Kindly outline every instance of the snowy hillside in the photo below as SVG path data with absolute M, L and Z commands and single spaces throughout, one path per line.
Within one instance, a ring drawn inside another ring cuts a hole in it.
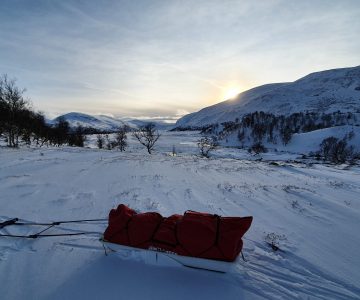
M 126 125 L 132 128 L 136 128 L 150 122 L 154 122 L 158 129 L 164 129 L 169 128 L 173 126 L 173 124 L 167 124 L 162 122 L 147 120 L 141 120 L 126 118 L 122 119 L 114 118 L 109 116 L 103 115 L 98 115 L 94 116 L 86 114 L 76 112 L 72 112 L 58 117 L 50 121 L 51 125 L 52 124 L 56 123 L 59 118 L 62 117 L 69 123 L 70 127 L 74 127 L 81 126 L 85 128 L 91 128 L 103 131 L 113 131 L 124 125 Z
M 272 150 L 290 152 L 288 153 L 308 154 L 312 152 L 315 153 L 320 149 L 320 144 L 325 138 L 334 137 L 340 140 L 352 133 L 355 136 L 347 142 L 349 146 L 353 146 L 355 152 L 360 154 L 360 127 L 345 125 L 316 130 L 304 133 L 295 133 L 290 141 L 286 146 L 280 141 L 275 144 L 268 141 L 264 141 L 264 146 L 270 151 Z M 255 142 L 250 136 L 241 144 L 238 139 L 237 132 L 234 132 L 221 141 L 221 144 L 225 146 L 236 147 L 242 146 L 243 148 L 249 147 Z
M 0 148 L 0 222 L 15 217 L 25 220 L 40 221 L 70 220 L 106 217 L 110 209 L 122 202 L 140 211 L 156 211 L 165 216 L 190 209 L 227 216 L 254 215 L 254 222 L 244 239 L 244 253 L 247 261 L 237 260 L 233 273 L 220 274 L 180 267 L 148 265 L 130 256 L 117 257 L 115 252 L 106 256 L 98 239 L 106 227 L 106 222 L 88 225 L 62 225 L 59 229 L 51 228 L 48 233 L 63 232 L 67 230 L 97 232 L 86 236 L 34 239 L 0 238 L 0 277 L 1 299 L 9 300 L 32 299 L 222 299 L 360 299 L 360 258 L 359 254 L 360 242 L 358 234 L 360 211 L 360 169 L 356 166 L 349 168 L 281 162 L 277 164 L 231 159 L 222 148 L 222 158 L 206 159 L 187 153 L 171 156 L 167 154 L 171 144 L 193 145 L 194 137 L 183 134 L 168 134 L 163 143 L 158 145 L 156 155 L 147 155 L 144 148 L 136 148 L 134 143 L 127 152 L 67 147 L 63 148 L 19 149 Z M 41 229 L 24 226 L 7 226 L 1 233 L 31 234 Z M 276 252 L 266 244 L 273 239 L 281 250 Z
M 200 127 L 206 125 L 228 121 L 233 121 L 245 114 L 257 111 L 261 111 L 268 112 L 279 115 L 288 115 L 292 113 L 303 111 L 307 111 L 323 113 L 330 113 L 339 110 L 343 112 L 360 112 L 360 66 L 359 67 L 336 69 L 313 73 L 302 78 L 294 82 L 270 84 L 254 88 L 238 95 L 238 97 L 232 100 L 228 100 L 203 109 L 198 112 L 187 115 L 180 119 L 176 124 L 177 127 Z
M 348 143 L 349 145 L 353 147 L 356 153 L 360 153 L 360 127 L 348 126 L 337 126 L 339 127 L 334 127 L 317 130 L 311 132 L 296 134 L 293 136 L 289 144 L 285 147 L 280 145 L 279 149 L 286 151 L 301 153 L 306 153 L 315 152 L 319 150 L 319 144 L 325 139 L 330 137 L 334 137 L 339 139 L 343 139 L 347 135 L 353 132 L 354 136 Z

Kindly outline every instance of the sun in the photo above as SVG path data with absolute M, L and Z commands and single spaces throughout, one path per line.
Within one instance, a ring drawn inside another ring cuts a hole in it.
M 241 89 L 237 87 L 232 87 L 230 88 L 225 90 L 224 94 L 223 99 L 226 100 L 234 99 L 241 91 Z

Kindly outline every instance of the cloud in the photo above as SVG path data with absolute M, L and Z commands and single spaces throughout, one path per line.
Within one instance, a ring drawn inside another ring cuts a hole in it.
M 176 113 L 175 116 L 177 117 L 181 117 L 185 115 L 191 113 L 183 109 L 178 109 L 177 111 L 176 109 Z
M 327 1 L 237 1 L 114 1 L 35 1 L 5 1 L 0 1 L 0 43 L 2 72 L 18 78 L 38 108 L 50 111 L 101 111 L 116 115 L 178 116 L 178 111 L 192 112 L 220 100 L 224 89 L 231 82 L 238 82 L 240 86 L 252 87 L 270 82 L 294 80 L 313 71 L 358 64 L 360 20 L 360 7 L 356 1 L 338 1 L 328 5 Z

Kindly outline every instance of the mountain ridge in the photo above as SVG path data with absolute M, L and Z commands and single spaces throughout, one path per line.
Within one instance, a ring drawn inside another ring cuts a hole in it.
M 217 123 L 228 121 L 233 121 L 248 113 L 259 111 L 269 112 L 279 115 L 288 115 L 292 113 L 304 111 L 329 113 L 338 110 L 346 112 L 360 112 L 360 66 L 355 67 L 334 69 L 311 73 L 293 82 L 273 83 L 262 85 L 243 92 L 234 99 L 224 101 L 202 109 L 196 112 L 186 115 L 178 120 L 175 125 L 177 127 L 201 127 Z
M 147 120 L 127 118 L 115 118 L 110 116 L 104 115 L 91 115 L 79 112 L 70 112 L 59 116 L 48 122 L 51 124 L 55 124 L 60 118 L 64 118 L 69 124 L 71 128 L 81 126 L 85 128 L 90 128 L 95 129 L 101 131 L 116 131 L 120 127 L 125 125 L 133 129 L 138 128 L 150 122 L 154 123 L 158 129 L 163 129 L 172 127 L 175 124 L 168 124 L 164 122 L 156 120 Z

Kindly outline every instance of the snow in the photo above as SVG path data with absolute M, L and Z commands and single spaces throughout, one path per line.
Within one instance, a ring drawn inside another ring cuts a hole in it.
M 325 113 L 329 113 L 337 111 L 348 112 L 358 112 L 360 105 L 360 66 L 350 68 L 346 68 L 323 71 L 310 74 L 294 82 L 269 84 L 257 87 L 239 94 L 237 98 L 219 103 L 209 107 L 204 108 L 198 112 L 187 115 L 178 120 L 176 124 L 177 127 L 198 127 L 228 121 L 233 121 L 237 118 L 241 118 L 245 114 L 257 111 L 262 111 L 280 115 L 286 115 L 303 111 L 307 111 Z
M 166 216 L 189 209 L 229 216 L 254 216 L 254 222 L 244 239 L 244 254 L 247 261 L 237 260 L 233 273 L 220 274 L 180 267 L 148 265 L 140 261 L 111 254 L 106 257 L 98 238 L 106 227 L 106 222 L 79 225 L 69 224 L 47 231 L 54 234 L 64 229 L 81 230 L 100 233 L 84 236 L 28 240 L 0 237 L 0 277 L 1 299 L 234 299 L 360 299 L 360 241 L 358 233 L 360 216 L 360 166 L 337 166 L 288 162 L 289 154 L 267 154 L 270 160 L 279 159 L 278 163 L 248 160 L 246 154 L 236 149 L 219 148 L 209 160 L 195 155 L 198 133 L 177 133 L 163 133 L 153 155 L 149 155 L 131 139 L 130 149 L 124 153 L 90 148 L 24 148 L 16 149 L 0 148 L 0 221 L 15 217 L 35 221 L 49 221 L 107 217 L 108 211 L 122 202 L 140 211 L 156 211 Z M 28 234 L 37 232 L 39 228 L 9 226 L 1 232 Z M 264 242 L 273 236 L 281 251 L 274 251 Z M 177 150 L 177 156 L 170 155 L 174 144 Z

